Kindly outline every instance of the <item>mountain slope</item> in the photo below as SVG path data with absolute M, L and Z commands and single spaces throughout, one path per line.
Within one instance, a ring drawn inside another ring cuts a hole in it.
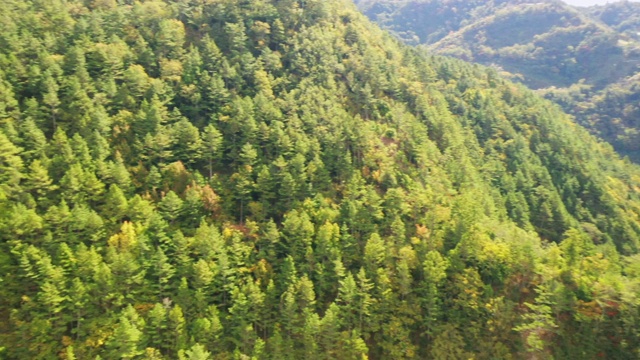
M 0 355 L 8 359 L 231 359 L 324 359 L 483 358 L 634 358 L 640 349 L 638 323 L 640 172 L 577 126 L 556 107 L 521 86 L 501 79 L 495 71 L 440 57 L 426 57 L 395 40 L 368 22 L 346 1 L 146 1 L 142 2 L 6 0 L 0 3 L 0 105 Z
M 624 39 L 620 34 L 584 16 L 579 12 L 563 4 L 538 2 L 533 3 L 506 4 L 485 17 L 474 19 L 472 24 L 465 26 L 435 43 L 430 45 L 429 49 L 440 54 L 462 57 L 466 60 L 487 64 L 497 64 L 506 71 L 522 77 L 524 83 L 532 88 L 565 87 L 584 79 L 586 83 L 599 89 L 631 74 L 637 69 L 637 62 L 640 58 L 639 46 L 630 39 Z M 460 54 L 459 49 L 465 49 L 465 54 Z
M 633 102 L 634 94 L 632 89 L 637 82 L 635 77 L 640 59 L 637 20 L 640 16 L 640 8 L 637 3 L 623 2 L 586 8 L 575 8 L 558 1 L 503 0 L 478 2 L 425 0 L 403 1 L 363 1 L 358 4 L 366 14 L 410 44 L 423 44 L 431 52 L 455 57 L 499 68 L 505 75 L 524 83 L 559 103 L 591 132 L 609 142 L 621 153 L 637 161 L 640 157 L 636 144 L 639 139 L 634 116 L 635 110 L 624 110 L 616 104 Z
M 584 12 L 589 16 L 602 22 L 613 29 L 637 40 L 640 39 L 638 32 L 638 27 L 640 24 L 640 4 L 636 2 L 623 1 L 609 3 L 603 6 L 594 6 L 581 9 Z
M 640 56 L 640 46 L 629 31 L 623 33 L 617 30 L 617 25 L 634 14 L 634 8 L 615 11 L 588 12 L 555 0 L 503 0 L 476 2 L 427 0 L 407 1 L 364 0 L 358 3 L 363 12 L 404 39 L 415 44 L 426 44 L 430 51 L 488 65 L 495 65 L 521 78 L 522 82 L 533 88 L 566 87 L 583 79 L 598 90 L 636 72 Z M 613 28 L 600 21 L 608 19 Z

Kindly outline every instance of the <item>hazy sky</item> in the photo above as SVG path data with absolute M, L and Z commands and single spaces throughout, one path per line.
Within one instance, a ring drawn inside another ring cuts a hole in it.
M 564 0 L 565 2 L 573 5 L 584 6 L 594 5 L 610 3 L 617 2 L 614 0 Z M 639 2 L 640 0 L 630 0 L 632 1 Z

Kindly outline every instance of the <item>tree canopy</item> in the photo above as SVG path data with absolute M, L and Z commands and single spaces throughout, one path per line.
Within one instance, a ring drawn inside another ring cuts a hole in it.
M 640 171 L 574 123 L 560 109 L 521 86 L 502 79 L 494 70 L 446 58 L 427 56 L 400 43 L 368 21 L 346 0 L 175 1 L 55 0 L 3 0 L 0 7 L 0 237 L 0 359 L 388 359 L 631 358 L 640 355 L 639 310 Z

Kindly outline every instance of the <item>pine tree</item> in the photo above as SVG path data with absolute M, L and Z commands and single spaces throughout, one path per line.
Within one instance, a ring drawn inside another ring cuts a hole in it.
M 109 339 L 106 345 L 107 351 L 110 357 L 122 359 L 133 359 L 143 354 L 143 336 L 144 322 L 137 314 L 133 308 L 130 306 L 122 312 L 119 318 L 118 323 L 113 334 Z
M 171 347 L 171 353 L 175 354 L 179 351 L 185 349 L 187 343 L 188 335 L 186 327 L 186 322 L 181 306 L 177 304 L 168 312 L 168 331 L 170 336 L 167 338 Z
M 22 150 L 13 144 L 7 136 L 2 132 L 0 132 L 0 184 L 4 189 L 5 193 L 14 190 L 23 176 L 22 172 L 23 162 L 19 155 Z
M 221 149 L 222 141 L 223 141 L 222 134 L 210 123 L 205 129 L 202 135 L 202 139 L 204 148 L 205 157 L 208 161 L 209 180 L 211 180 L 213 173 L 213 163 L 215 159 L 220 158 L 219 150 Z
M 205 350 L 204 346 L 198 344 L 194 344 L 190 349 L 185 351 L 181 350 L 179 354 L 179 360 L 211 360 L 211 353 Z
M 51 121 L 51 133 L 55 133 L 57 131 L 57 127 L 59 107 L 61 103 L 58 97 L 59 86 L 53 78 L 50 73 L 46 73 L 44 83 L 45 92 L 43 96 L 43 102 L 47 107 L 47 112 L 49 113 Z
M 148 345 L 153 348 L 161 352 L 166 353 L 170 350 L 170 345 L 167 331 L 168 329 L 168 322 L 167 315 L 168 311 L 165 305 L 157 303 L 149 312 L 147 318 L 147 325 L 145 333 L 148 339 Z
M 183 209 L 183 202 L 174 191 L 169 191 L 163 198 L 158 206 L 164 218 L 171 223 L 175 222 L 178 217 L 180 216 Z
M 116 223 L 122 220 L 127 213 L 128 209 L 128 202 L 126 197 L 120 187 L 116 184 L 112 184 L 109 189 L 106 195 L 104 207 L 103 212 L 109 221 Z

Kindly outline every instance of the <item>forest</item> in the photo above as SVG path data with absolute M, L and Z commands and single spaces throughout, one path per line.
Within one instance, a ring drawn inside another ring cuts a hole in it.
M 280 360 L 315 359 L 638 359 L 640 353 L 640 169 L 576 123 L 560 107 L 489 68 L 413 49 L 369 21 L 349 0 L 0 0 L 0 190 L 0 359 Z
M 601 6 L 575 7 L 558 0 L 503 0 L 481 1 L 455 0 L 355 0 L 359 7 L 365 14 L 408 44 L 416 45 L 431 53 L 459 58 L 493 67 L 504 76 L 538 90 L 539 94 L 557 103 L 593 134 L 608 142 L 620 153 L 636 163 L 640 162 L 640 124 L 637 119 L 640 109 L 636 104 L 639 97 L 640 82 L 637 76 L 640 62 L 640 2 L 614 1 Z

